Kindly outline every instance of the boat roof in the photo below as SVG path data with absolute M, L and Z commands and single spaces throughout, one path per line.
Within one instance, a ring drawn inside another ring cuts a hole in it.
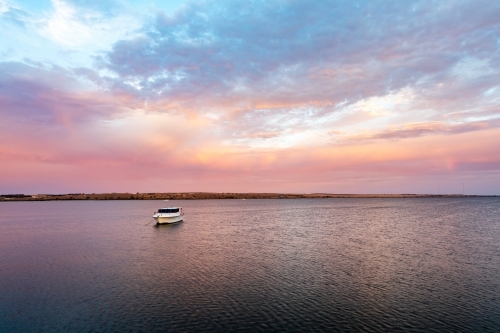
M 161 209 L 179 209 L 183 207 L 164 207 L 162 208 L 158 208 Z

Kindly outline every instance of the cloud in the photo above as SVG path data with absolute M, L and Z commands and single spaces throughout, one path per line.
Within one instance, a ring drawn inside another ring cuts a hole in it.
M 5 29 L 12 25 L 18 28 L 26 28 L 26 21 L 29 20 L 30 16 L 27 12 L 9 2 L 5 1 L 0 1 L 0 25 Z
M 38 124 L 42 129 L 46 126 L 53 127 L 69 127 L 88 122 L 93 119 L 113 119 L 128 110 L 137 108 L 141 103 L 128 96 L 115 92 L 111 93 L 101 90 L 93 83 L 85 83 L 81 78 L 82 71 L 77 70 L 73 71 L 58 67 L 45 67 L 41 64 L 29 65 L 17 62 L 2 62 L 0 66 L 0 115 L 4 120 L 3 125 L 11 127 L 15 124 L 21 128 L 23 123 Z M 91 76 L 91 72 L 86 71 L 87 76 Z
M 0 0 L 0 15 L 5 13 L 8 12 L 11 6 L 9 2 L 6 0 Z
M 175 160 L 174 154 L 181 154 L 192 145 L 202 149 L 211 139 L 198 129 L 206 125 L 206 120 L 197 118 L 186 118 L 181 114 L 150 114 L 142 101 L 116 90 L 106 90 L 106 80 L 91 70 L 79 68 L 72 70 L 56 67 L 47 67 L 40 64 L 29 65 L 16 62 L 5 62 L 0 64 L 0 156 L 3 160 L 58 165 L 115 165 L 132 164 L 138 161 L 151 165 Z M 192 135 L 197 132 L 202 134 Z
M 155 20 L 145 27 L 142 37 L 117 42 L 105 60 L 108 67 L 124 78 L 140 78 L 140 86 L 145 91 L 167 97 L 178 96 L 197 96 L 201 93 L 233 95 L 236 87 L 248 91 L 240 98 L 249 98 L 252 94 L 269 95 L 273 87 L 271 98 L 281 99 L 285 94 L 296 93 L 296 100 L 303 103 L 319 99 L 336 103 L 341 97 L 352 101 L 400 89 L 429 75 L 437 75 L 452 70 L 461 60 L 460 52 L 472 55 L 485 56 L 484 52 L 463 45 L 480 42 L 486 48 L 498 48 L 494 35 L 499 29 L 497 22 L 492 19 L 491 12 L 500 13 L 500 6 L 488 4 L 484 10 L 477 10 L 483 6 L 474 3 L 474 10 L 469 2 L 458 2 L 453 7 L 428 1 L 387 5 L 376 1 L 362 2 L 358 5 L 347 2 L 320 2 L 313 4 L 307 1 L 267 2 L 220 1 L 193 4 L 173 17 L 158 14 Z M 327 77 L 324 73 L 336 73 Z M 474 15 L 468 15 L 471 9 Z
M 357 142 L 379 140 L 398 140 L 412 138 L 427 135 L 450 135 L 484 130 L 486 129 L 500 127 L 500 117 L 488 121 L 463 123 L 457 124 L 452 124 L 440 122 L 415 123 L 411 123 L 395 127 L 391 127 L 381 132 L 370 134 L 361 134 L 345 138 L 346 142 Z M 331 133 L 334 135 L 338 135 L 338 133 Z
M 73 178 L 109 180 L 116 185 L 125 182 L 139 186 L 165 185 L 178 180 L 180 190 L 217 190 L 210 186 L 229 184 L 233 190 L 244 184 L 250 189 L 277 187 L 296 191 L 302 186 L 318 191 L 336 182 L 379 182 L 399 177 L 465 176 L 470 172 L 498 172 L 496 156 L 500 109 L 500 52 L 498 43 L 500 4 L 484 0 L 441 2 L 424 0 L 411 2 L 363 1 L 220 1 L 190 2 L 171 16 L 155 10 L 150 17 L 138 16 L 127 27 L 129 15 L 120 2 L 72 1 L 53 0 L 53 6 L 35 26 L 48 38 L 68 49 L 94 56 L 95 66 L 59 65 L 35 58 L 0 63 L 0 158 L 9 162 L 0 167 L 4 174 L 15 175 L 22 169 L 28 179 L 37 179 L 34 172 L 15 165 L 41 166 L 48 178 L 59 172 L 69 181 Z M 9 7 L 1 14 L 4 19 L 15 12 Z M 19 22 L 33 22 L 16 13 Z
M 52 6 L 52 10 L 38 22 L 40 34 L 54 41 L 67 48 L 74 49 L 92 48 L 94 51 L 107 49 L 110 43 L 118 38 L 123 38 L 129 35 L 139 27 L 138 17 L 134 16 L 116 1 L 107 1 L 103 2 L 89 1 L 75 1 L 51 0 Z
M 219 127 L 226 143 L 262 147 L 262 140 L 281 147 L 308 143 L 316 132 L 316 142 L 324 143 L 329 131 L 335 131 L 347 119 L 356 122 L 342 130 L 352 136 L 361 136 L 370 128 L 383 133 L 386 126 L 403 127 L 409 122 L 469 123 L 471 114 L 498 112 L 495 101 L 488 102 L 483 93 L 497 85 L 500 51 L 496 36 L 500 31 L 500 26 L 492 13 L 500 14 L 500 5 L 487 2 L 456 1 L 451 4 L 426 1 L 389 3 L 382 1 L 362 1 L 357 3 L 330 1 L 312 3 L 301 0 L 261 2 L 225 1 L 191 3 L 171 17 L 158 13 L 142 30 L 142 34 L 134 38 L 117 41 L 110 52 L 101 59 L 101 65 L 117 74 L 116 86 L 147 100 L 151 110 L 166 112 L 173 110 L 215 115 L 214 125 Z M 407 98 L 403 103 L 393 98 Z M 419 133 L 415 128 L 412 135 Z

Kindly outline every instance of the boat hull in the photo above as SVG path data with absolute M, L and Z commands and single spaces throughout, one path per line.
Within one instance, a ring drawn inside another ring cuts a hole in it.
M 175 223 L 183 221 L 183 215 L 171 216 L 162 216 L 158 214 L 157 214 L 152 217 L 156 220 L 157 224 L 168 224 Z

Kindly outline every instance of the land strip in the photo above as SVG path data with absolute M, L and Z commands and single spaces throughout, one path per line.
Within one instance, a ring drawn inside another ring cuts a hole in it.
M 175 193 L 95 193 L 43 194 L 32 195 L 18 194 L 6 194 L 0 195 L 0 201 L 43 201 L 66 200 L 196 200 L 219 199 L 287 199 L 310 198 L 447 198 L 470 197 L 500 197 L 495 195 L 473 195 L 451 194 L 433 195 L 435 194 L 338 194 L 322 193 L 300 194 L 274 193 L 223 193 L 201 192 L 179 192 Z

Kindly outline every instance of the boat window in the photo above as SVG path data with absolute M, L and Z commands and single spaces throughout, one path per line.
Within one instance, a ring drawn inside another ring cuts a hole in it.
M 170 209 L 160 209 L 159 208 L 158 213 L 177 213 L 179 212 L 179 208 L 172 208 Z

